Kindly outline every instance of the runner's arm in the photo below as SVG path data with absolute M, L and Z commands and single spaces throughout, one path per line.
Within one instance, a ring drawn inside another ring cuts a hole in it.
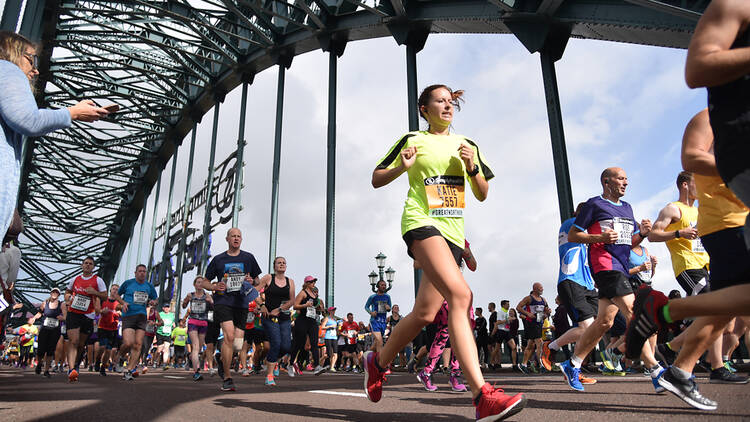
M 666 232 L 665 230 L 668 225 L 680 219 L 682 215 L 678 207 L 670 203 L 663 208 L 659 213 L 657 219 L 654 223 L 651 231 L 648 236 L 649 242 L 662 242 L 676 238 L 676 235 L 674 231 Z
M 730 82 L 750 73 L 750 47 L 731 49 L 732 45 L 739 34 L 747 29 L 750 19 L 750 3 L 745 0 L 713 0 L 707 7 L 697 25 L 688 48 L 685 73 L 687 85 L 691 88 L 718 86 Z
M 618 235 L 613 231 L 608 229 L 604 233 L 598 234 L 589 234 L 583 231 L 579 228 L 575 226 L 572 226 L 569 232 L 568 237 L 569 242 L 590 244 L 595 243 L 614 243 Z M 609 235 L 608 237 L 608 233 L 614 233 L 614 240 Z
M 517 311 L 522 314 L 528 317 L 532 318 L 535 316 L 523 309 L 526 306 L 530 303 L 530 298 L 531 297 L 527 296 L 525 298 L 520 301 L 516 308 Z
M 681 155 L 681 160 L 683 168 L 696 174 L 719 177 L 716 165 L 715 157 L 712 152 L 713 136 L 712 130 L 710 126 L 709 117 L 707 109 L 703 109 L 694 116 L 688 124 L 683 135 Z

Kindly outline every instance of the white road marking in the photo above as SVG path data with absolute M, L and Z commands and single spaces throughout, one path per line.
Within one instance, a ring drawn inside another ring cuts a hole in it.
M 318 390 L 312 390 L 307 392 L 314 393 L 323 394 L 336 395 L 347 396 L 356 397 L 367 398 L 366 394 L 362 393 L 340 392 L 336 391 Z
M 164 378 L 177 379 L 185 379 L 185 377 L 179 376 L 175 376 L 165 375 Z

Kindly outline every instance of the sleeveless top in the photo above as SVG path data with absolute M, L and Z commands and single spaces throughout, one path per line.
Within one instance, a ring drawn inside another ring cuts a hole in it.
M 307 307 L 301 310 L 300 311 L 297 320 L 308 322 L 315 322 L 315 318 L 317 314 L 316 310 L 314 306 L 310 307 Z M 317 302 L 318 297 L 312 296 L 305 290 L 302 291 L 305 293 L 305 297 L 302 301 L 302 304 L 306 304 L 308 300 L 312 299 L 314 304 Z
M 207 294 L 204 292 L 203 296 L 199 297 L 194 295 L 190 302 L 190 318 L 201 321 L 208 321 L 208 302 L 206 298 Z
M 546 302 L 542 299 L 540 300 L 536 300 L 533 295 L 530 295 L 530 303 L 526 307 L 527 311 L 533 314 L 537 314 L 537 318 L 533 319 L 526 317 L 526 321 L 536 323 L 540 325 L 544 323 L 543 322 L 545 317 L 544 312 L 546 306 Z M 538 314 L 543 314 L 540 321 Z
M 325 333 L 324 338 L 327 339 L 332 340 L 336 340 L 337 338 L 337 334 L 336 329 L 338 324 L 335 318 L 328 318 L 328 319 L 325 325 Z
M 746 74 L 735 80 L 715 87 L 708 87 L 708 106 L 710 121 L 714 135 L 715 141 L 714 145 L 718 171 L 724 181 L 729 182 L 738 174 L 748 168 L 747 158 L 750 154 L 750 143 L 746 141 L 750 133 L 750 81 L 750 74 Z M 735 49 L 750 46 L 750 29 L 738 35 L 730 49 Z
M 45 301 L 45 305 L 42 314 L 42 329 L 60 329 L 60 321 L 56 318 L 62 314 L 62 304 L 58 299 L 58 306 L 52 310 L 49 306 L 49 301 Z
M 401 320 L 401 316 L 400 315 L 398 319 L 394 319 L 392 314 L 390 318 L 389 317 L 390 323 L 392 328 L 396 328 L 395 327 L 400 321 Z
M 272 276 L 271 284 L 265 289 L 266 303 L 266 307 L 269 312 L 281 306 L 281 303 L 289 300 L 289 293 L 290 289 L 289 278 L 285 277 L 285 287 L 280 287 L 276 285 L 275 276 Z M 285 314 L 280 313 L 280 317 Z
M 699 238 L 693 240 L 682 238 L 674 238 L 665 242 L 670 254 L 674 273 L 676 277 L 687 269 L 700 269 L 705 267 L 709 262 L 709 258 Z M 670 203 L 680 210 L 681 215 L 679 220 L 670 224 L 665 228 L 665 232 L 672 232 L 689 227 L 696 227 L 699 213 L 697 207 L 687 205 L 679 201 Z
M 641 246 L 642 254 L 640 255 L 635 252 L 634 249 L 631 249 L 629 261 L 630 263 L 630 269 L 641 265 L 648 261 L 650 261 L 650 257 L 648 251 L 645 247 Z M 652 270 L 648 270 L 644 271 L 641 271 L 630 276 L 630 278 L 635 278 L 642 282 L 647 283 L 651 283 L 652 274 Z
M 719 177 L 711 176 L 704 176 L 696 174 L 694 176 L 698 193 L 699 209 L 697 228 L 700 236 L 704 236 L 725 229 L 744 226 L 746 217 L 748 214 L 748 208 L 728 189 L 723 181 Z

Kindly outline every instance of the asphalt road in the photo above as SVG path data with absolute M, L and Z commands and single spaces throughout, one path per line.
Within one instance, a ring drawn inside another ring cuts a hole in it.
M 363 376 L 352 374 L 324 374 L 318 377 L 308 374 L 291 379 L 282 373 L 275 388 L 263 386 L 263 376 L 235 377 L 237 392 L 221 392 L 218 377 L 208 377 L 202 382 L 193 382 L 184 370 L 153 370 L 131 382 L 124 381 L 116 373 L 105 377 L 84 371 L 78 383 L 69 384 L 64 375 L 54 375 L 50 380 L 37 375 L 31 370 L 23 370 L 0 367 L 0 421 L 48 420 L 57 422 L 72 420 L 161 421 L 230 420 L 308 421 L 471 421 L 475 417 L 469 393 L 454 393 L 449 390 L 447 376 L 436 374 L 433 381 L 441 388 L 436 392 L 426 392 L 411 373 L 396 372 L 388 378 L 380 403 L 370 403 L 363 395 Z M 704 422 L 738 420 L 750 421 L 750 385 L 729 385 L 709 384 L 704 373 L 698 375 L 701 393 L 720 402 L 719 410 L 712 412 L 697 411 L 670 394 L 655 394 L 649 379 L 639 375 L 620 377 L 595 376 L 599 381 L 581 393 L 569 389 L 559 374 L 521 376 L 508 372 L 486 374 L 487 380 L 504 388 L 509 393 L 525 392 L 528 401 L 526 409 L 509 420 L 522 421 L 697 421 Z

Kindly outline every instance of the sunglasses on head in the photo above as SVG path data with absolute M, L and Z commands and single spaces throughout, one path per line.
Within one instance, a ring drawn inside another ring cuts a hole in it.
M 38 69 L 38 56 L 35 54 L 24 53 L 24 57 L 28 60 L 33 69 Z

